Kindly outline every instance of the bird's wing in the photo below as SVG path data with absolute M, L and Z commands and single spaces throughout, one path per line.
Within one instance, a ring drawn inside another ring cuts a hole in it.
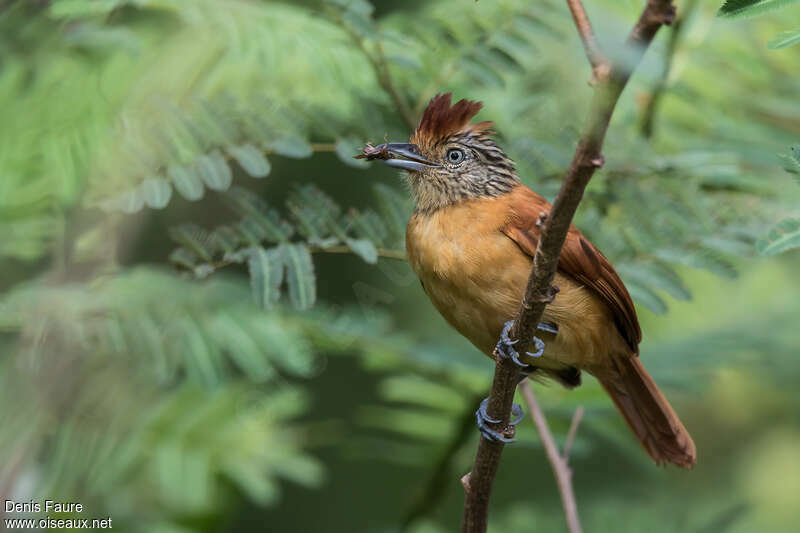
M 578 229 L 571 225 L 559 259 L 558 270 L 595 292 L 611 309 L 617 328 L 635 354 L 638 354 L 638 345 L 641 340 L 641 330 L 632 300 L 624 284 L 610 263 L 600 251 L 586 239 Z M 548 214 L 552 206 L 539 195 L 527 187 L 519 185 L 510 194 L 510 215 L 502 231 L 509 237 L 528 255 L 533 257 L 537 247 L 540 230 L 538 223 L 543 212 Z

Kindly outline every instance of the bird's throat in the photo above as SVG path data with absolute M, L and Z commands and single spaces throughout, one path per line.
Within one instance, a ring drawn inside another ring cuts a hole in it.
M 406 176 L 415 201 L 415 212 L 430 213 L 445 207 L 472 200 L 484 198 L 496 198 L 507 194 L 520 183 L 518 177 L 505 175 L 488 177 L 481 177 L 461 176 L 457 178 L 435 172 L 422 173 L 418 172 L 407 172 Z

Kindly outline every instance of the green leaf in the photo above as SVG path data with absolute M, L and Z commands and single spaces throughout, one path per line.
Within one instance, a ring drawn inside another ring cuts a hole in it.
M 461 70 L 469 74 L 476 79 L 481 81 L 486 87 L 500 88 L 504 86 L 503 78 L 493 69 L 491 65 L 483 64 L 472 58 L 465 57 L 461 59 L 460 64 Z
M 102 206 L 108 210 L 117 211 L 121 211 L 127 214 L 132 214 L 141 210 L 144 206 L 144 199 L 143 192 L 137 188 L 120 194 L 115 198 L 109 202 L 104 203 Z
M 728 279 L 734 279 L 738 277 L 738 273 L 733 264 L 722 255 L 711 250 L 701 250 L 701 251 L 693 253 L 688 256 L 687 264 L 694 267 L 704 269 Z
M 186 199 L 192 201 L 196 201 L 203 198 L 205 190 L 201 178 L 193 168 L 187 166 L 175 165 L 170 165 L 167 171 L 168 176 L 171 180 L 176 190 Z
M 788 218 L 781 221 L 772 228 L 763 236 L 757 240 L 756 247 L 759 253 L 764 256 L 772 256 L 800 246 L 800 219 L 796 218 Z
M 239 234 L 232 227 L 223 225 L 215 229 L 210 236 L 210 240 L 214 247 L 225 254 L 229 254 L 235 251 L 239 247 L 240 241 Z
M 369 39 L 373 39 L 377 37 L 375 25 L 371 18 L 371 14 L 374 8 L 370 3 L 364 0 L 327 0 L 329 3 L 334 5 L 336 10 L 343 21 L 356 33 L 360 36 Z
M 199 139 L 202 139 L 204 145 L 211 146 L 215 146 L 226 145 L 232 142 L 238 135 L 238 129 L 232 122 L 229 114 L 218 106 L 207 101 L 200 101 L 197 109 L 192 118 L 191 129 Z
M 217 191 L 224 191 L 228 189 L 232 182 L 232 173 L 227 163 L 219 150 L 215 150 L 207 155 L 202 155 L 198 157 L 195 163 L 196 167 L 201 178 L 210 189 Z
M 634 281 L 628 281 L 626 285 L 633 300 L 657 314 L 663 314 L 668 310 L 666 303 L 653 291 L 647 287 Z
M 106 14 L 131 0 L 106 0 L 102 1 L 78 0 L 55 0 L 50 7 L 50 15 L 55 18 L 80 18 L 97 15 Z
M 261 178 L 265 177 L 270 173 L 271 165 L 261 150 L 249 143 L 244 145 L 227 147 L 227 151 L 250 176 L 257 178 Z
M 252 293 L 258 306 L 262 308 L 267 308 L 277 302 L 280 296 L 280 288 L 284 275 L 284 266 L 281 251 L 277 248 L 271 248 L 267 250 L 261 247 L 253 247 L 247 250 L 248 262 Z
M 315 360 L 311 345 L 301 330 L 289 327 L 280 321 L 267 321 L 254 316 L 250 321 L 249 330 L 259 341 L 261 345 L 267 347 L 266 353 L 274 363 L 287 373 L 298 376 L 310 377 L 315 369 Z
M 142 352 L 152 356 L 154 365 L 154 371 L 160 383 L 166 383 L 174 374 L 175 366 L 166 349 L 162 331 L 151 315 L 145 313 L 132 319 L 136 332 L 134 336 L 136 341 L 142 348 Z M 187 251 L 183 249 L 177 249 L 174 253 L 180 250 Z
M 213 386 L 218 384 L 220 380 L 219 357 L 218 348 L 206 335 L 205 328 L 195 320 L 190 317 L 185 317 L 179 322 L 182 326 L 183 356 L 189 376 L 208 386 Z
M 175 228 L 170 228 L 168 232 L 170 237 L 205 261 L 212 262 L 212 246 L 210 246 L 210 239 L 208 233 L 203 229 L 193 224 L 185 224 Z
M 259 246 L 266 237 L 266 233 L 258 221 L 251 217 L 247 217 L 236 224 L 236 229 L 243 241 L 252 246 Z
M 676 272 L 667 265 L 658 263 L 641 263 L 639 264 L 622 264 L 618 265 L 618 271 L 627 278 L 634 280 L 645 286 L 651 286 L 658 289 L 664 290 L 677 300 L 687 300 L 691 299 L 691 294 Z
M 800 0 L 726 0 L 725 4 L 720 8 L 717 14 L 720 17 L 729 18 L 752 17 L 764 14 L 772 10 L 792 4 Z
M 197 264 L 199 259 L 195 253 L 182 247 L 172 251 L 169 256 L 169 261 L 177 266 L 185 268 L 189 270 L 193 270 Z
M 791 31 L 786 31 L 782 32 L 777 35 L 767 43 L 767 48 L 773 50 L 777 50 L 800 43 L 800 30 L 795 30 Z
M 262 228 L 263 237 L 273 242 L 279 242 L 287 240 L 292 234 L 294 229 L 288 222 L 282 219 L 276 210 L 270 208 L 266 202 L 257 195 L 241 187 L 234 187 L 227 192 L 225 198 L 232 207 L 254 221 Z
M 276 482 L 257 469 L 235 462 L 225 465 L 225 473 L 245 494 L 255 502 L 265 506 L 274 503 L 279 497 L 279 488 Z
M 368 209 L 361 213 L 353 209 L 348 212 L 347 219 L 347 230 L 355 233 L 357 237 L 368 239 L 377 245 L 381 245 L 385 243 L 388 235 L 388 230 L 384 221 L 377 213 L 372 210 Z
M 354 159 L 354 156 L 359 153 L 364 144 L 358 139 L 354 137 L 347 137 L 336 140 L 335 151 L 340 160 L 347 165 L 359 168 L 364 168 L 370 165 L 363 159 Z
M 349 238 L 345 240 L 348 247 L 357 255 L 367 263 L 372 264 L 377 263 L 378 256 L 378 252 L 375 246 L 371 241 L 364 239 L 355 239 Z
M 530 56 L 532 44 L 520 36 L 513 33 L 498 33 L 492 35 L 491 44 L 496 46 L 517 61 L 522 61 Z
M 409 375 L 391 377 L 383 380 L 379 387 L 379 391 L 383 397 L 391 401 L 432 407 L 447 412 L 460 412 L 465 406 L 466 401 L 463 395 L 453 388 L 430 380 L 420 376 Z
M 687 252 L 684 250 L 666 248 L 657 250 L 654 255 L 665 261 L 707 270 L 722 277 L 730 279 L 735 279 L 738 275 L 734 266 L 721 253 L 708 249 L 702 249 L 692 252 Z
M 368 16 L 373 12 L 374 8 L 371 3 L 366 0 L 326 0 L 327 2 L 340 8 L 344 8 L 353 12 Z
M 155 209 L 162 209 L 167 206 L 171 198 L 172 192 L 172 188 L 169 182 L 160 178 L 148 178 L 142 184 L 142 192 L 144 201 L 148 207 Z
M 800 145 L 791 146 L 791 154 L 780 154 L 780 158 L 782 161 L 784 170 L 791 174 L 800 175 Z
M 287 279 L 290 299 L 294 307 L 299 310 L 306 310 L 312 307 L 316 299 L 316 280 L 310 250 L 305 244 L 281 244 L 280 249 L 286 270 L 285 274 Z
M 310 157 L 313 152 L 311 145 L 306 141 L 298 137 L 290 137 L 276 140 L 266 144 L 265 148 L 272 151 L 277 154 L 287 157 L 300 159 Z
M 318 461 L 311 458 L 299 455 L 291 456 L 287 455 L 283 461 L 276 462 L 272 467 L 284 477 L 301 485 L 309 487 L 314 487 L 319 485 L 324 478 L 324 470 L 322 466 Z
M 408 198 L 389 187 L 383 184 L 378 184 L 373 188 L 378 197 L 378 201 L 383 217 L 387 224 L 389 231 L 395 236 L 400 236 L 404 235 L 411 211 L 410 203 Z
M 126 214 L 132 214 L 141 210 L 144 206 L 144 198 L 143 193 L 140 189 L 135 189 L 121 194 L 120 195 L 117 200 L 119 209 Z
M 326 242 L 330 244 L 346 238 L 344 228 L 340 223 L 341 208 L 331 197 L 321 190 L 311 185 L 307 185 L 299 188 L 292 192 L 287 200 L 286 205 L 297 224 L 298 231 L 311 243 L 321 245 Z M 332 235 L 337 238 L 331 240 Z
M 212 325 L 212 330 L 215 340 L 226 347 L 226 351 L 237 366 L 252 380 L 256 382 L 264 382 L 275 374 L 274 368 L 252 335 L 243 325 L 245 321 L 239 319 L 235 315 L 227 314 L 222 314 L 215 319 Z

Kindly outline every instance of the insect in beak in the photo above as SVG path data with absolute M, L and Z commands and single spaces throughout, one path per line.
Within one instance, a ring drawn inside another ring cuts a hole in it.
M 397 168 L 413 171 L 420 171 L 430 168 L 438 167 L 439 165 L 429 161 L 418 154 L 418 149 L 416 145 L 408 143 L 386 143 L 376 146 L 368 145 L 356 158 L 364 158 L 368 160 L 381 160 L 388 165 Z

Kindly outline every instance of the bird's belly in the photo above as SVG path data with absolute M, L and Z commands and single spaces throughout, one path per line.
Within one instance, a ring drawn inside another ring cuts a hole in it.
M 461 284 L 454 284 L 448 280 L 435 277 L 422 278 L 425 290 L 433 304 L 451 325 L 485 354 L 491 356 L 505 323 L 516 317 L 528 277 L 521 276 L 513 286 L 499 278 L 494 286 L 485 286 L 483 290 L 472 290 Z M 542 321 L 557 325 L 560 334 L 555 335 L 542 331 L 536 332 L 536 336 L 545 342 L 545 351 L 542 357 L 534 358 L 528 357 L 527 362 L 542 368 L 560 369 L 566 366 L 589 367 L 601 354 L 596 353 L 591 322 L 597 320 L 598 316 L 586 316 L 587 321 L 582 325 L 571 309 L 566 309 L 555 301 L 546 308 Z M 560 275 L 555 282 L 564 293 L 563 287 L 570 285 L 570 281 Z M 479 287 L 480 283 L 469 283 L 475 287 Z M 573 290 L 581 290 L 577 286 Z M 614 324 L 608 324 L 612 329 Z
M 410 234 L 408 249 L 412 267 L 418 275 L 429 298 L 440 313 L 451 325 L 485 354 L 490 356 L 500 336 L 504 323 L 516 317 L 531 268 L 532 261 L 514 242 L 498 230 L 468 240 L 449 239 L 422 233 L 438 243 L 435 247 L 424 241 L 414 241 Z M 560 290 L 554 301 L 545 310 L 543 321 L 556 324 L 560 330 L 557 336 L 540 331 L 536 334 L 546 343 L 543 357 L 528 358 L 528 362 L 539 367 L 557 369 L 571 366 L 590 369 L 607 357 L 611 340 L 615 327 L 606 306 L 590 291 L 570 278 L 559 273 L 554 282 Z
M 431 301 L 443 317 L 458 331 L 475 345 L 483 353 L 490 355 L 502 329 L 504 322 L 513 319 L 515 311 L 514 298 L 504 297 L 502 287 L 482 283 L 480 279 L 461 280 L 457 282 L 434 275 L 430 276 L 420 273 L 425 290 Z M 520 303 L 521 291 L 516 299 L 516 304 Z

